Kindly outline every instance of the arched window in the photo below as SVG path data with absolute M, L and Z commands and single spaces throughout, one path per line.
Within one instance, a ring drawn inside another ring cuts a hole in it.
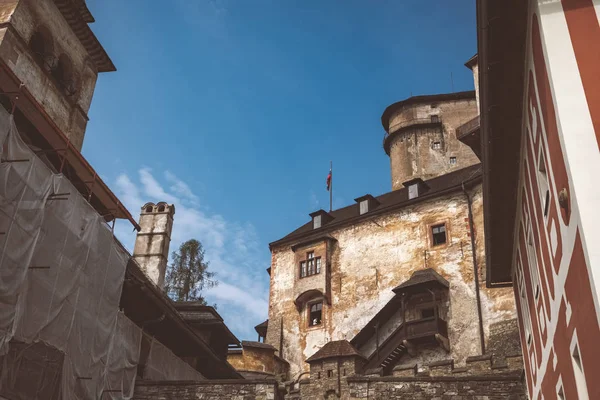
M 148 205 L 145 210 L 147 213 L 151 213 L 153 211 L 153 207 L 150 205 Z
M 164 212 L 165 210 L 165 206 L 161 204 L 160 206 L 159 204 L 158 211 L 159 212 Z
M 55 61 L 53 54 L 54 48 L 51 36 L 49 30 L 44 27 L 40 27 L 32 36 L 29 42 L 29 47 L 34 57 L 47 71 L 51 71 L 54 67 Z
M 52 72 L 53 77 L 65 92 L 69 96 L 73 96 L 77 90 L 74 77 L 73 65 L 71 59 L 65 54 L 61 54 L 55 67 Z

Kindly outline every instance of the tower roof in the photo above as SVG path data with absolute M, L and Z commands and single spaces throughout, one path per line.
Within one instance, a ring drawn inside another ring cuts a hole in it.
M 329 358 L 344 357 L 350 357 L 357 356 L 355 357 L 365 358 L 346 340 L 339 340 L 326 343 L 325 345 L 314 354 L 305 361 L 309 363 Z

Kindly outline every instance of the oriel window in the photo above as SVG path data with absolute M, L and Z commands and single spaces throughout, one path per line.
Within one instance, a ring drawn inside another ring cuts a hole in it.
M 321 257 L 315 257 L 314 252 L 308 252 L 306 260 L 300 261 L 300 277 L 302 278 L 313 275 L 321 273 Z
M 310 305 L 309 318 L 309 325 L 310 327 L 314 326 L 318 326 L 321 325 L 322 321 L 322 302 L 317 302 L 319 303 L 314 303 Z

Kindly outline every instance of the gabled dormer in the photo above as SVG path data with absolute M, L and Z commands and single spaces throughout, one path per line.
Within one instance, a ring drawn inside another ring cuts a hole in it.
M 324 226 L 334 219 L 333 216 L 322 209 L 319 210 L 314 212 L 308 215 L 310 215 L 312 219 L 312 225 L 313 229 L 318 229 Z
M 365 195 L 357 198 L 354 201 L 358 203 L 359 211 L 359 215 L 364 215 L 375 210 L 380 203 L 375 197 L 370 194 Z

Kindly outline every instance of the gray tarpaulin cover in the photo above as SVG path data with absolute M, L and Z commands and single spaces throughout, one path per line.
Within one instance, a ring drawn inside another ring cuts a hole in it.
M 118 310 L 127 261 L 131 257 L 114 239 L 110 228 L 65 176 L 55 173 L 23 143 L 10 116 L 0 106 L 0 148 L 2 160 L 0 164 L 0 356 L 7 355 L 14 343 L 34 344 L 41 342 L 56 349 L 64 355 L 60 377 L 61 399 L 127 399 L 132 398 L 140 352 L 142 331 Z M 149 360 L 151 379 L 202 379 L 199 374 L 157 342 L 152 344 Z M 7 376 L 18 376 L 19 363 L 15 363 L 9 372 L 5 366 L 0 384 L 7 384 Z

